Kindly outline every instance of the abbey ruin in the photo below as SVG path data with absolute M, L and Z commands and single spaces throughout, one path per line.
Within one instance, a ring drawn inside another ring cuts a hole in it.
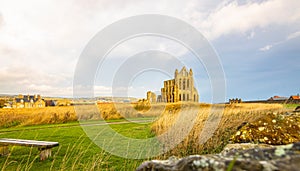
M 161 90 L 161 95 L 158 95 L 157 100 L 157 102 L 165 102 L 170 103 L 182 101 L 197 102 L 199 101 L 199 95 L 197 90 L 194 85 L 194 83 L 193 72 L 191 68 L 188 72 L 184 66 L 179 73 L 177 69 L 175 70 L 174 79 L 164 81 L 164 86 Z M 147 97 L 153 96 L 154 95 L 150 95 L 150 92 L 148 92 L 149 96 Z

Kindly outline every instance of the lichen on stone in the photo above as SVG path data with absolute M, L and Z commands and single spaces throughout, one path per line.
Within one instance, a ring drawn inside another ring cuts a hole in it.
M 300 141 L 300 115 L 295 114 L 291 114 L 287 115 L 282 113 L 268 113 L 270 114 L 265 114 L 260 118 L 254 122 L 248 123 L 242 127 L 231 137 L 230 141 L 234 143 L 248 143 L 246 142 L 255 143 L 262 143 L 274 145 L 281 145 L 288 144 Z
M 137 168 L 137 171 L 154 171 L 152 170 L 166 171 L 224 171 L 231 167 L 233 171 L 234 170 L 268 171 L 279 170 L 299 170 L 300 166 L 300 143 L 293 143 L 295 144 L 284 145 L 273 147 L 268 146 L 249 145 L 250 148 L 245 150 L 231 149 L 225 153 L 223 152 L 219 154 L 199 155 L 189 156 L 170 162 L 155 160 L 145 162 Z M 238 144 L 233 146 L 238 147 Z

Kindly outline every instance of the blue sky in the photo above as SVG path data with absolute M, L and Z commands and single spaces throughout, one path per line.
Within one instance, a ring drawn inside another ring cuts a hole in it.
M 88 0 L 84 1 L 76 0 L 68 0 L 64 1 L 52 0 L 41 1 L 37 0 L 20 1 L 22 0 L 1 0 L 0 8 L 0 94 L 32 94 L 37 93 L 47 96 L 63 96 L 72 97 L 73 91 L 73 77 L 77 62 L 82 51 L 89 41 L 102 29 L 111 24 L 127 17 L 144 14 L 157 14 L 166 15 L 177 18 L 190 24 L 202 33 L 214 48 L 223 66 L 226 83 L 226 99 L 239 97 L 245 100 L 260 99 L 266 99 L 274 95 L 288 96 L 294 94 L 300 93 L 300 81 L 299 77 L 300 69 L 300 4 L 298 0 L 244 0 L 240 1 L 224 0 L 213 0 L 209 1 L 199 0 L 178 1 L 168 0 L 152 1 Z M 193 62 L 194 57 L 189 51 L 175 42 L 167 39 L 146 36 L 127 41 L 115 48 L 108 57 L 100 71 L 95 78 L 95 95 L 110 96 L 112 92 L 111 82 L 114 77 L 114 72 L 128 59 L 138 53 L 148 50 L 156 50 L 168 53 L 180 61 L 189 68 L 193 68 L 201 101 L 210 102 L 212 94 L 209 76 L 206 71 L 204 66 Z M 127 88 L 129 96 L 144 97 L 147 90 L 159 91 L 162 85 L 162 81 L 173 77 L 172 72 L 150 70 L 141 72 L 131 79 Z M 161 57 L 160 61 L 166 60 Z

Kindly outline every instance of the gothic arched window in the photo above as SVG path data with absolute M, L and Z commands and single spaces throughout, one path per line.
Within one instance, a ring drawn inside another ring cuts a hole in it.
M 179 79 L 179 89 L 181 89 L 181 79 Z

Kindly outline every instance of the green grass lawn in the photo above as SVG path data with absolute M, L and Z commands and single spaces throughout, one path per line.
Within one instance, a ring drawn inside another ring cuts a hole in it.
M 284 104 L 284 107 L 288 109 L 294 109 L 298 106 L 300 106 L 300 104 Z
M 24 147 L 18 146 L 10 147 L 10 154 L 7 156 L 0 156 L 0 165 L 3 170 L 133 170 L 140 165 L 143 160 L 127 159 L 113 155 L 103 150 L 93 143 L 85 133 L 82 127 L 79 126 L 79 123 L 75 122 L 74 123 L 47 125 L 34 126 L 0 129 L 0 138 L 14 138 L 35 140 L 56 141 L 61 145 L 52 149 L 52 156 L 45 161 L 39 161 L 39 152 L 37 148 Z M 124 123 L 122 124 L 118 124 L 110 125 L 111 128 L 124 136 L 139 139 L 154 137 L 150 132 L 149 124 L 144 124 Z M 97 129 L 93 126 L 90 126 L 89 129 L 102 130 L 103 125 L 97 125 Z

